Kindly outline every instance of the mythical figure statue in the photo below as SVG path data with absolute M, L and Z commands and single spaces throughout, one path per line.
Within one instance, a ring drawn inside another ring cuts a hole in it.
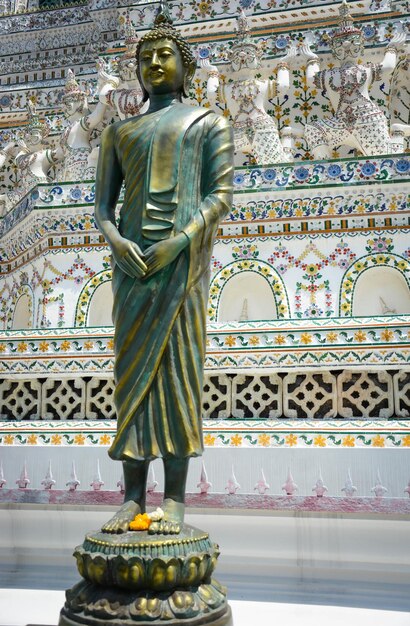
M 373 63 L 362 65 L 359 60 L 364 50 L 364 37 L 362 31 L 353 24 L 353 20 L 349 13 L 348 4 L 344 1 L 340 8 L 340 18 L 338 27 L 333 34 L 331 44 L 334 57 L 339 61 L 340 66 L 320 71 L 318 56 L 311 51 L 308 44 L 302 45 L 301 54 L 308 58 L 306 74 L 308 83 L 313 84 L 319 89 L 327 93 L 334 111 L 334 115 L 305 126 L 305 138 L 315 158 L 320 159 L 331 158 L 333 149 L 340 145 L 346 145 L 356 149 L 366 156 L 388 154 L 401 150 L 396 137 L 391 137 L 386 117 L 377 104 L 370 99 L 369 88 L 374 81 L 378 81 L 392 72 L 396 65 L 398 57 L 398 49 L 405 41 L 405 33 L 396 34 L 387 47 L 383 61 L 377 65 Z M 402 131 L 396 127 L 393 131 Z
M 210 102 L 226 103 L 232 117 L 236 152 L 250 152 L 259 164 L 289 161 L 292 157 L 290 146 L 290 137 L 293 131 L 288 127 L 285 131 L 282 145 L 275 120 L 267 112 L 268 100 L 274 96 L 276 89 L 283 91 L 289 88 L 289 61 L 296 56 L 296 47 L 291 47 L 287 55 L 282 58 L 278 64 L 277 83 L 269 79 L 263 79 L 255 77 L 261 66 L 262 48 L 252 41 L 248 20 L 242 9 L 238 21 L 236 40 L 229 52 L 229 77 L 233 81 L 221 84 L 218 68 L 210 64 L 207 57 L 200 60 L 201 66 L 205 68 L 208 74 L 207 91 Z
M 26 190 L 39 182 L 49 182 L 50 180 L 48 173 L 51 168 L 56 162 L 55 158 L 56 152 L 45 143 L 45 139 L 49 135 L 50 129 L 48 123 L 40 120 L 34 104 L 29 100 L 27 104 L 28 122 L 18 143 L 20 150 L 16 156 L 15 161 L 19 169 L 21 177 L 21 186 Z
M 111 458 L 123 461 L 125 489 L 125 502 L 121 509 L 103 528 L 104 533 L 124 533 L 136 514 L 144 512 L 147 474 L 150 461 L 162 456 L 165 471 L 164 518 L 151 524 L 149 533 L 179 534 L 184 518 L 184 498 L 189 459 L 202 453 L 201 404 L 206 312 L 209 284 L 209 268 L 212 245 L 218 223 L 229 211 L 232 199 L 233 157 L 232 131 L 227 120 L 208 109 L 182 104 L 182 97 L 187 95 L 197 65 L 187 43 L 167 20 L 166 14 L 160 12 L 153 30 L 142 37 L 137 46 L 137 73 L 143 88 L 144 100 L 149 99 L 149 108 L 145 114 L 114 123 L 103 131 L 97 172 L 95 216 L 99 227 L 112 249 L 115 335 L 115 402 L 118 420 L 117 434 L 109 452 Z M 117 228 L 115 209 L 123 181 L 126 189 Z
M 40 120 L 33 103 L 28 100 L 27 107 L 28 124 L 22 131 L 19 139 L 15 142 L 10 142 L 3 150 L 0 156 L 0 165 L 4 164 L 6 159 L 11 157 L 17 142 L 17 152 L 14 157 L 14 161 L 17 167 L 18 175 L 18 180 L 15 188 L 0 196 L 0 211 L 3 212 L 21 199 L 30 189 L 38 184 L 50 181 L 49 171 L 57 162 L 56 150 L 52 149 L 45 141 L 50 131 L 48 123 Z
M 139 114 L 141 110 L 143 96 L 139 82 L 136 73 L 136 65 L 137 63 L 135 55 L 138 42 L 138 38 L 128 13 L 125 26 L 125 40 L 126 50 L 118 62 L 118 71 L 120 82 L 118 88 L 113 90 L 108 91 L 105 95 L 100 95 L 100 101 L 104 102 L 116 110 L 119 117 L 122 120 Z
M 7 141 L 1 149 L 0 147 L 0 169 L 2 169 L 5 165 L 8 162 L 12 159 L 15 152 L 16 145 L 16 141 Z M 6 205 L 8 194 L 7 192 L 0 194 L 0 217 L 2 217 L 6 211 Z
M 93 148 L 90 141 L 92 132 L 103 120 L 107 105 L 104 101 L 105 94 L 118 86 L 118 79 L 105 73 L 105 66 L 103 62 L 98 62 L 98 82 L 97 87 L 99 95 L 99 101 L 91 113 L 88 111 L 87 96 L 80 88 L 71 69 L 68 70 L 68 76 L 63 97 L 65 113 L 69 121 L 69 125 L 61 136 L 60 145 L 57 155 L 58 160 L 63 162 L 62 181 L 81 181 L 96 175 L 92 170 L 92 156 L 90 161 L 90 156 Z

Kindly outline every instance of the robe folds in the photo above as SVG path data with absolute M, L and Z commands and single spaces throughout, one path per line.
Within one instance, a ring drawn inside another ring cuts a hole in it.
M 113 268 L 115 376 L 115 401 L 118 423 L 116 436 L 109 452 L 112 458 L 122 460 L 144 460 L 172 456 L 182 458 L 200 455 L 203 450 L 201 422 L 202 416 L 202 391 L 210 260 L 217 226 L 231 208 L 233 169 L 233 141 L 231 129 L 226 119 L 203 108 L 176 103 L 165 109 L 115 123 L 108 129 L 115 152 L 114 166 L 120 168 L 125 184 L 125 194 L 118 227 L 121 235 L 137 243 L 143 251 L 154 243 L 183 232 L 188 239 L 188 245 L 173 262 L 145 280 L 126 275 L 115 263 Z

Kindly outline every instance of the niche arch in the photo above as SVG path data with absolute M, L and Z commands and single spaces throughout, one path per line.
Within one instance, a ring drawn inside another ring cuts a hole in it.
M 33 326 L 33 312 L 34 308 L 33 304 L 34 300 L 34 296 L 31 288 L 27 285 L 22 285 L 18 290 L 13 299 L 13 304 L 11 308 L 7 327 L 12 330 L 22 330 L 34 327 Z
M 111 316 L 112 306 L 110 303 L 112 300 L 107 303 L 107 295 L 111 293 L 111 287 L 112 273 L 111 269 L 100 272 L 87 281 L 80 293 L 77 303 L 75 315 L 75 327 L 82 327 L 96 325 L 101 326 L 105 325 L 112 326 Z
M 234 261 L 227 265 L 216 274 L 211 282 L 210 289 L 208 316 L 210 321 L 222 321 L 220 316 L 221 308 L 221 302 L 224 307 L 224 292 L 229 298 L 229 293 L 235 293 L 235 285 L 231 280 L 240 281 L 237 285 L 243 283 L 246 279 L 256 275 L 259 277 L 256 286 L 257 293 L 253 294 L 251 288 L 247 293 L 249 302 L 254 295 L 268 293 L 271 300 L 271 304 L 267 303 L 260 307 L 261 312 L 269 310 L 269 306 L 275 313 L 274 319 L 283 319 L 289 317 L 289 303 L 287 293 L 282 279 L 275 269 L 266 261 Z M 242 304 L 240 304 L 236 319 L 238 320 L 240 316 Z M 223 321 L 235 321 L 226 319 L 222 308 Z M 258 319 L 269 319 L 264 316 Z M 251 319 L 257 319 L 253 314 Z M 228 288 L 228 292 L 224 291 Z M 225 310 L 229 310 L 228 306 Z
M 410 262 L 405 258 L 395 254 L 387 254 L 367 255 L 358 259 L 348 268 L 343 277 L 341 284 L 339 303 L 339 316 L 366 315 L 357 311 L 366 311 L 363 300 L 366 296 L 366 276 L 369 281 L 367 290 L 368 296 L 368 304 L 373 303 L 373 314 L 370 307 L 368 315 L 381 315 L 380 308 L 381 302 L 375 307 L 376 298 L 381 295 L 387 305 L 397 309 L 397 313 L 410 313 L 406 303 L 410 301 Z M 378 283 L 384 287 L 374 286 Z M 388 281 L 391 276 L 392 280 Z

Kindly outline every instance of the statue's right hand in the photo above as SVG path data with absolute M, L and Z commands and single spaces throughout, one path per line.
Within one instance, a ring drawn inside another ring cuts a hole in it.
M 113 258 L 115 262 L 123 272 L 132 277 L 141 278 L 147 273 L 147 266 L 142 258 L 142 251 L 136 243 L 122 237 L 121 237 L 113 241 L 110 242 Z

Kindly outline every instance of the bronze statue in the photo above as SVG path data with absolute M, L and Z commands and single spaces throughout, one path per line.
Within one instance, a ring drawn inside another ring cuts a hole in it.
M 154 28 L 139 40 L 136 52 L 138 74 L 149 108 L 145 114 L 115 123 L 103 131 L 96 183 L 96 220 L 112 251 L 115 337 L 115 401 L 118 419 L 117 435 L 109 451 L 111 458 L 123 461 L 125 489 L 125 504 L 103 528 L 104 533 L 124 533 L 137 513 L 144 512 L 147 472 L 150 461 L 162 456 L 165 470 L 164 519 L 151 524 L 149 533 L 178 534 L 184 519 L 184 498 L 189 459 L 202 454 L 201 399 L 210 257 L 217 225 L 230 210 L 232 198 L 233 156 L 232 131 L 226 119 L 205 108 L 188 106 L 182 103 L 182 97 L 187 95 L 197 65 L 188 45 L 172 25 L 166 11 L 161 10 L 157 18 Z M 125 195 L 117 227 L 114 211 L 124 182 Z
M 125 504 L 101 530 L 89 532 L 74 553 L 82 580 L 66 592 L 66 601 L 60 616 L 59 626 L 99 626 L 103 623 L 117 626 L 183 624 L 190 626 L 226 626 L 233 623 L 225 589 L 212 576 L 220 550 L 206 532 L 183 523 L 185 488 L 189 459 L 202 453 L 201 396 L 210 259 L 217 224 L 230 209 L 232 198 L 233 160 L 233 134 L 226 120 L 207 109 L 183 105 L 196 65 L 187 43 L 177 34 L 162 3 L 154 29 L 140 39 L 137 49 L 137 70 L 149 108 L 144 114 L 117 122 L 103 131 L 96 183 L 96 220 L 112 250 L 115 339 L 115 400 L 118 418 L 117 434 L 108 454 L 124 462 Z M 148 463 L 157 456 L 163 458 L 165 473 L 164 514 L 144 512 Z M 117 225 L 115 210 L 123 182 L 126 190 Z

